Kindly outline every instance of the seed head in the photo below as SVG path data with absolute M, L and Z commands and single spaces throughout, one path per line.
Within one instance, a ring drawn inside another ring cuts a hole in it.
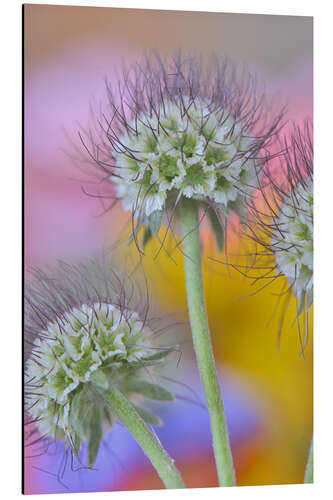
M 148 116 L 143 113 L 137 118 L 138 122 L 134 133 L 125 134 L 120 140 L 123 146 L 123 151 L 114 153 L 116 172 L 121 172 L 121 176 L 114 176 L 113 181 L 125 209 L 132 211 L 138 202 L 146 218 L 157 211 L 163 211 L 165 207 L 174 203 L 174 197 L 181 193 L 183 197 L 204 201 L 208 199 L 227 210 L 230 202 L 239 203 L 244 195 L 244 191 L 249 194 L 256 181 L 256 165 L 254 159 L 244 157 L 253 144 L 256 138 L 244 137 L 240 124 L 206 99 L 198 97 L 191 99 L 184 95 L 180 101 L 165 100 L 163 109 L 159 110 L 159 115 Z M 136 150 L 134 159 L 125 152 Z M 131 121 L 128 126 L 134 131 L 135 122 Z
M 313 294 L 313 186 L 312 179 L 306 179 L 302 184 L 295 186 L 292 196 L 290 194 L 283 198 L 283 202 L 274 220 L 278 228 L 272 233 L 271 244 L 271 248 L 275 255 L 276 263 L 278 268 L 287 278 L 290 284 L 298 297 L 303 297 L 306 293 L 310 299 L 307 305 L 311 305 Z
M 172 401 L 173 397 L 168 391 L 146 379 L 154 366 L 159 364 L 173 349 L 169 348 L 158 348 L 154 342 L 154 333 L 147 319 L 147 309 L 133 310 L 125 295 L 125 289 L 117 277 L 105 267 L 80 266 L 76 267 L 60 264 L 55 273 L 34 272 L 34 281 L 28 287 L 26 298 L 26 353 L 27 357 L 25 373 L 25 407 L 30 422 L 34 422 L 43 440 L 63 440 L 74 455 L 78 455 L 82 442 L 87 442 L 89 467 L 94 464 L 104 433 L 116 424 L 116 420 L 108 403 L 108 390 L 114 385 L 134 404 L 138 412 L 147 423 L 160 426 L 160 420 L 139 404 L 143 397 L 165 401 Z
M 253 203 L 251 212 L 254 217 L 250 226 L 250 235 L 258 243 L 263 246 L 265 255 L 274 259 L 273 269 L 277 276 L 285 276 L 299 301 L 298 314 L 302 311 L 305 305 L 310 308 L 313 298 L 313 161 L 312 124 L 306 122 L 303 129 L 295 126 L 290 141 L 285 140 L 285 152 L 278 169 L 267 169 L 263 182 L 263 194 L 265 202 L 265 208 L 258 209 Z
M 205 209 L 215 213 L 218 209 L 227 217 L 230 210 L 242 215 L 246 213 L 247 203 L 258 184 L 262 166 L 268 155 L 267 148 L 274 139 L 281 120 L 281 113 L 268 117 L 264 95 L 258 91 L 256 78 L 244 70 L 237 70 L 225 59 L 213 58 L 205 69 L 198 56 L 184 58 L 180 55 L 164 62 L 158 54 L 153 54 L 130 69 L 125 69 L 116 89 L 107 83 L 109 110 L 96 120 L 96 129 L 80 136 L 92 162 L 103 174 L 103 179 L 115 186 L 116 199 L 121 201 L 125 210 L 130 210 L 137 224 L 134 230 L 134 237 L 141 226 L 146 228 L 144 242 L 157 233 L 165 215 L 168 227 L 178 212 L 177 208 L 183 198 L 193 198 Z

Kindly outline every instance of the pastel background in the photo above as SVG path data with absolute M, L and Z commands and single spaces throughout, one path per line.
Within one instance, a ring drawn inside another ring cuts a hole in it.
M 227 55 L 235 61 L 244 62 L 266 82 L 266 91 L 277 96 L 282 104 L 287 104 L 287 118 L 299 122 L 312 115 L 312 18 L 295 17 L 139 10 L 103 8 L 24 5 L 25 53 L 25 266 L 52 264 L 58 258 L 73 260 L 99 252 L 113 244 L 124 229 L 128 231 L 128 215 L 119 207 L 103 215 L 105 207 L 97 200 L 82 193 L 83 176 L 63 150 L 70 149 L 68 137 L 77 142 L 77 128 L 88 123 L 90 104 L 105 101 L 104 78 L 114 79 L 123 62 L 132 63 L 145 52 L 155 48 L 165 55 L 176 49 L 199 50 L 206 57 L 213 51 Z M 204 275 L 210 324 L 226 408 L 238 485 L 302 483 L 312 426 L 312 330 L 305 354 L 302 358 L 295 316 L 295 305 L 292 301 L 287 311 L 280 346 L 278 342 L 279 311 L 273 313 L 281 283 L 276 283 L 256 295 L 250 281 L 235 272 L 228 274 L 225 266 L 212 261 L 210 257 L 222 259 L 207 228 L 203 228 Z M 97 460 L 96 470 L 71 471 L 70 463 L 65 464 L 62 448 L 25 460 L 25 493 L 51 493 L 162 488 L 162 484 L 136 444 L 123 427 L 119 426 L 108 434 Z M 171 368 L 174 390 L 180 398 L 170 409 L 162 406 L 158 410 L 166 425 L 157 431 L 160 439 L 174 458 L 188 485 L 194 487 L 217 486 L 217 481 L 211 449 L 207 411 L 197 402 L 203 399 L 195 366 L 188 328 L 184 325 L 173 335 L 181 344 L 183 354 L 179 367 L 175 358 Z M 181 254 L 174 251 L 175 263 L 162 252 L 155 260 L 156 247 L 151 243 L 144 261 L 145 271 L 152 288 L 155 307 L 163 314 L 186 319 L 186 305 Z M 231 236 L 229 243 L 230 250 L 241 251 L 243 243 Z M 137 257 L 133 248 L 126 250 L 131 260 Z M 37 454 L 28 449 L 26 455 Z

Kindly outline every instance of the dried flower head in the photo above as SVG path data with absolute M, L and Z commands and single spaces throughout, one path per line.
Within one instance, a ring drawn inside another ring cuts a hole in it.
M 313 161 L 312 124 L 306 122 L 303 130 L 295 126 L 293 133 L 289 142 L 285 141 L 285 153 L 278 169 L 267 169 L 263 184 L 263 192 L 266 209 L 258 208 L 253 202 L 251 211 L 253 218 L 250 227 L 250 236 L 264 248 L 263 256 L 273 257 L 274 261 L 272 268 L 276 277 L 283 276 L 287 278 L 290 288 L 299 300 L 298 315 L 305 307 L 310 309 L 313 299 Z
M 107 89 L 109 109 L 97 120 L 95 129 L 80 135 L 90 159 L 102 174 L 104 179 L 115 186 L 116 200 L 121 200 L 124 210 L 130 210 L 137 223 L 133 231 L 134 239 L 141 226 L 145 227 L 144 242 L 157 233 L 165 217 L 168 227 L 177 213 L 177 208 L 183 197 L 197 200 L 210 215 L 213 229 L 218 232 L 216 221 L 220 221 L 217 210 L 228 216 L 230 209 L 241 215 L 246 214 L 247 203 L 258 183 L 263 162 L 268 156 L 267 149 L 273 140 L 281 121 L 281 114 L 266 114 L 265 96 L 258 91 L 256 79 L 244 70 L 239 72 L 225 59 L 214 57 L 205 69 L 199 56 L 183 57 L 179 55 L 169 60 L 162 61 L 158 54 L 154 54 L 131 68 L 124 71 L 116 89 L 108 82 Z
M 160 363 L 174 348 L 158 347 L 154 341 L 154 329 L 148 319 L 148 306 L 137 303 L 134 311 L 133 306 L 134 289 L 132 282 L 129 299 L 122 280 L 112 272 L 109 266 L 94 263 L 76 266 L 60 263 L 54 273 L 35 271 L 26 292 L 25 325 L 26 354 L 25 381 L 25 407 L 29 423 L 34 422 L 43 442 L 62 440 L 76 457 L 84 441 L 88 443 L 88 464 L 93 467 L 104 433 L 117 423 L 108 403 L 108 391 L 113 385 L 134 404 L 137 411 L 146 422 L 153 425 L 160 425 L 160 419 L 139 404 L 143 398 L 172 401 L 172 394 L 152 381 L 152 368 Z

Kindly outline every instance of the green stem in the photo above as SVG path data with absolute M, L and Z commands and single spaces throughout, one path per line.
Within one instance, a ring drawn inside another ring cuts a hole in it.
M 149 429 L 130 402 L 115 386 L 107 392 L 107 402 L 111 410 L 130 432 L 149 459 L 167 488 L 186 488 L 179 473 L 175 467 L 173 461 L 168 455 L 157 438 Z
M 201 250 L 197 203 L 184 199 L 181 206 L 181 215 L 186 283 L 188 307 L 194 346 L 200 375 L 210 415 L 210 421 L 216 465 L 220 486 L 235 486 L 235 476 L 231 451 L 228 434 L 225 413 L 216 371 L 208 323 L 203 288 L 203 281 L 201 263 Z
M 308 460 L 305 473 L 304 483 L 313 483 L 313 439 L 312 439 L 309 452 Z

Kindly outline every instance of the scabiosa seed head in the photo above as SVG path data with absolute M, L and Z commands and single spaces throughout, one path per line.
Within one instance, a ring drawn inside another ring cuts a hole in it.
M 113 181 L 125 209 L 132 211 L 138 202 L 146 217 L 163 210 L 180 193 L 185 197 L 203 201 L 209 199 L 227 210 L 231 202 L 240 202 L 244 191 L 251 193 L 250 185 L 254 185 L 256 177 L 256 165 L 254 159 L 246 159 L 244 153 L 250 149 L 255 139 L 243 136 L 240 124 L 218 107 L 199 97 L 191 99 L 184 95 L 181 100 L 166 100 L 158 116 L 143 114 L 135 119 L 139 122 L 133 134 L 126 134 L 120 139 L 124 147 L 123 151 L 114 153 L 115 163 L 117 171 L 121 171 L 121 176 L 114 176 Z M 126 155 L 126 150 L 136 150 L 135 159 Z M 128 124 L 134 130 L 134 120 Z
M 94 464 L 104 433 L 117 423 L 108 403 L 108 390 L 115 385 L 135 406 L 137 411 L 148 424 L 159 425 L 160 420 L 139 404 L 143 398 L 173 401 L 172 393 L 146 379 L 154 368 L 174 349 L 170 348 L 158 348 L 154 342 L 154 332 L 147 319 L 147 309 L 133 310 L 125 295 L 123 286 L 107 267 L 85 266 L 75 267 L 61 264 L 53 275 L 37 271 L 33 283 L 29 285 L 26 297 L 27 302 L 25 327 L 27 360 L 25 370 L 25 407 L 30 422 L 34 422 L 43 440 L 63 440 L 74 455 L 78 455 L 82 442 L 87 442 L 89 467 Z
M 312 124 L 306 122 L 303 130 L 295 126 L 290 141 L 285 140 L 285 151 L 278 169 L 267 169 L 263 182 L 266 210 L 258 209 L 253 203 L 251 212 L 254 216 L 254 223 L 251 228 L 251 237 L 264 248 L 264 253 L 274 258 L 273 268 L 277 275 L 286 277 L 291 288 L 299 300 L 298 313 L 302 311 L 305 305 L 309 308 L 313 300 L 313 161 Z
M 312 179 L 306 179 L 302 184 L 295 186 L 292 195 L 285 196 L 274 221 L 279 228 L 272 232 L 271 243 L 271 247 L 275 255 L 276 263 L 279 270 L 286 276 L 296 295 L 302 299 L 306 293 L 310 299 L 309 304 L 312 302 L 313 290 L 313 184 Z
M 184 58 L 180 55 L 169 60 L 162 61 L 158 54 L 154 54 L 123 73 L 116 91 L 109 83 L 107 88 L 110 115 L 103 113 L 97 124 L 96 130 L 80 136 L 90 157 L 103 173 L 103 178 L 115 186 L 116 198 L 121 201 L 125 210 L 130 210 L 137 221 L 134 236 L 142 225 L 146 228 L 144 241 L 157 233 L 166 213 L 168 225 L 177 213 L 177 207 L 183 198 L 191 198 L 197 201 L 202 207 L 215 213 L 219 208 L 226 217 L 230 210 L 245 215 L 247 202 L 257 185 L 263 163 L 267 155 L 267 147 L 273 141 L 281 120 L 281 114 L 268 118 L 265 112 L 266 105 L 264 95 L 259 94 L 255 78 L 249 73 L 238 71 L 225 59 L 213 58 L 209 67 L 204 69 L 201 59 L 197 56 Z

